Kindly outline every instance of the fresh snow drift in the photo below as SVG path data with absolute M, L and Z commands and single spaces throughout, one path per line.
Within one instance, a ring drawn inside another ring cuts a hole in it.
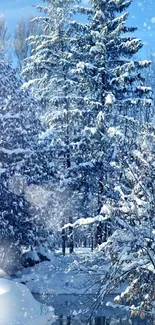
M 35 325 L 33 324 L 42 325 L 47 325 L 46 321 L 48 320 L 47 315 L 41 315 L 41 305 L 35 300 L 27 287 L 22 284 L 12 281 L 5 279 L 0 279 L 0 325 L 18 325 L 16 324 L 25 325 Z M 51 312 L 50 315 L 51 318 Z

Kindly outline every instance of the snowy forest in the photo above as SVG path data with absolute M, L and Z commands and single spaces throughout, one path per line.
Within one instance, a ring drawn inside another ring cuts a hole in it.
M 21 17 L 12 36 L 8 29 L 5 17 L 0 17 L 0 151 L 1 158 L 0 165 L 0 237 L 0 304 L 4 302 L 1 287 L 9 281 L 13 291 L 15 285 L 22 286 L 33 294 L 44 295 L 68 293 L 73 294 L 95 296 L 87 307 L 92 313 L 92 318 L 96 314 L 100 304 L 128 315 L 128 319 L 97 317 L 86 321 L 75 317 L 81 312 L 73 310 L 74 319 L 67 315 L 67 320 L 53 316 L 53 312 L 46 311 L 34 324 L 42 325 L 49 324 L 69 325 L 76 324 L 108 325 L 121 324 L 155 324 L 155 124 L 155 58 L 152 53 L 144 59 L 140 58 L 139 51 L 143 46 L 142 40 L 136 37 L 136 27 L 130 26 L 127 21 L 132 0 L 92 0 L 88 1 L 72 0 L 42 0 L 42 4 L 37 6 L 38 16 Z M 26 325 L 31 324 L 27 311 L 19 319 L 14 316 L 10 318 L 2 313 L 0 308 L 0 325 Z M 113 295 L 113 299 L 104 303 L 105 297 Z

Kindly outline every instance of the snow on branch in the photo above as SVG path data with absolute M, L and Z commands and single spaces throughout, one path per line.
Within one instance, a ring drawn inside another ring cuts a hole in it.
M 75 222 L 73 223 L 69 223 L 62 227 L 61 230 L 65 229 L 69 227 L 76 228 L 82 226 L 89 225 L 95 222 L 101 222 L 105 221 L 109 219 L 109 215 L 105 216 L 101 215 L 97 215 L 96 217 L 82 218 L 81 218 Z

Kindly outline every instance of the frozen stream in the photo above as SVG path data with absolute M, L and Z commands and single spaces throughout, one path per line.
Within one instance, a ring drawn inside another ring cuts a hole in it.
M 93 325 L 146 325 L 149 323 L 145 320 L 139 319 L 129 319 L 128 315 L 119 311 L 115 309 L 110 308 L 105 305 L 107 301 L 112 300 L 113 296 L 105 298 L 105 304 L 101 305 L 96 301 L 96 297 L 91 295 L 87 295 L 65 294 L 61 294 L 53 296 L 51 295 L 42 295 L 34 294 L 35 299 L 36 299 L 40 302 L 54 307 L 55 313 L 58 317 L 58 318 L 55 324 L 60 325 L 78 325 L 82 324 Z

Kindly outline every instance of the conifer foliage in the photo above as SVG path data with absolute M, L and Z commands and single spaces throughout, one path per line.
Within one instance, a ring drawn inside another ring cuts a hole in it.
M 107 266 L 109 262 L 109 269 L 104 279 L 101 288 L 103 296 L 107 289 L 115 290 L 119 283 L 126 283 L 126 289 L 115 299 L 115 303 L 119 303 L 122 305 L 128 303 L 132 316 L 139 316 L 142 318 L 151 318 L 154 313 L 154 286 L 151 285 L 155 279 L 154 275 L 155 267 L 154 261 L 155 257 L 154 244 L 155 229 L 154 212 L 154 201 L 155 197 L 154 188 L 155 175 L 154 162 L 154 128 L 143 129 L 143 131 L 137 139 L 139 145 L 139 149 L 133 149 L 124 160 L 124 165 L 122 169 L 124 174 L 122 184 L 124 188 L 120 189 L 120 199 L 118 204 L 111 206 L 111 211 L 115 224 L 115 231 L 107 241 L 102 251 L 102 256 L 106 260 Z
M 151 88 L 147 86 L 144 76 L 145 69 L 150 65 L 150 61 L 139 61 L 134 57 L 142 47 L 142 41 L 135 37 L 136 28 L 127 26 L 128 9 L 132 0 L 89 0 L 89 6 L 79 5 L 81 1 L 63 0 L 44 0 L 46 7 L 38 6 L 38 10 L 43 12 L 43 16 L 35 19 L 41 26 L 42 34 L 29 37 L 29 41 L 33 49 L 30 57 L 26 59 L 23 74 L 25 81 L 24 87 L 31 89 L 33 95 L 40 100 L 42 120 L 46 122 L 47 127 L 41 138 L 44 144 L 48 162 L 46 167 L 52 166 L 56 172 L 55 189 L 52 203 L 53 215 L 59 215 L 60 225 L 69 221 L 69 238 L 70 252 L 73 252 L 73 222 L 80 218 L 93 217 L 97 225 L 96 245 L 102 245 L 99 256 L 103 258 L 108 270 L 103 281 L 101 290 L 106 289 L 110 290 L 121 281 L 128 281 L 132 284 L 139 283 L 139 295 L 148 294 L 153 298 L 154 292 L 149 290 L 147 286 L 145 291 L 141 283 L 140 272 L 144 269 L 144 276 L 153 278 L 154 267 L 152 255 L 154 248 L 153 240 L 154 232 L 153 212 L 154 208 L 153 201 L 154 165 L 153 161 L 154 149 L 151 145 L 154 140 L 154 131 L 150 124 L 150 109 L 152 102 L 150 98 Z M 75 19 L 77 13 L 84 16 L 85 24 Z M 65 227 L 62 236 L 65 242 Z M 108 223 L 102 223 L 107 217 Z M 27 147 L 23 141 L 25 151 Z
M 126 11 L 132 1 L 115 1 L 111 0 L 105 1 L 91 0 L 89 7 L 78 6 L 76 1 L 47 1 L 46 6 L 37 8 L 46 15 L 35 19 L 42 25 L 45 34 L 30 37 L 30 42 L 33 46 L 33 54 L 26 60 L 23 75 L 26 80 L 25 87 L 31 88 L 33 93 L 42 101 L 42 113 L 49 126 L 44 135 L 53 151 L 53 161 L 57 167 L 61 187 L 59 197 L 64 196 L 63 189 L 68 198 L 67 214 L 74 214 L 74 218 L 93 216 L 101 212 L 103 203 L 107 197 L 118 199 L 118 192 L 113 189 L 113 179 L 117 181 L 121 174 L 119 166 L 114 166 L 116 160 L 120 160 L 132 144 L 137 131 L 143 119 L 145 108 L 149 109 L 151 102 L 149 98 L 150 87 L 145 86 L 143 75 L 143 69 L 149 66 L 150 61 L 137 61 L 132 58 L 142 46 L 141 40 L 128 35 L 134 33 L 136 29 L 125 25 L 128 15 Z M 75 13 L 80 13 L 88 19 L 86 24 L 73 20 Z
M 37 230 L 37 225 L 35 224 L 30 203 L 25 199 L 25 190 L 31 184 L 38 182 L 38 171 L 41 167 L 41 162 L 39 169 L 38 162 L 39 144 L 38 140 L 39 134 L 42 130 L 41 125 L 35 114 L 37 107 L 36 103 L 28 93 L 28 92 L 20 89 L 22 84 L 19 77 L 13 69 L 5 62 L 4 58 L 0 58 L 0 63 L 0 139 L 0 175 L 1 179 L 0 186 L 0 229 L 1 245 L 14 247 L 14 250 L 23 246 L 33 245 L 34 243 Z

